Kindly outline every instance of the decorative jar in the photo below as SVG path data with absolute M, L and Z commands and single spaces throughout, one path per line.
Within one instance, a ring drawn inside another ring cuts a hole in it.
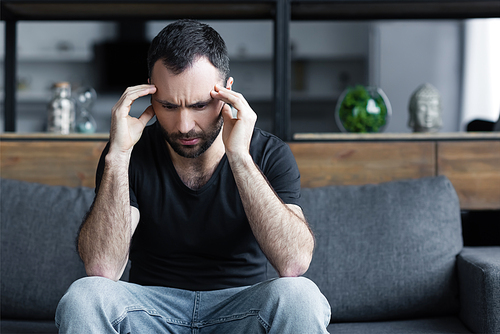
M 341 95 L 337 103 L 335 113 L 335 119 L 338 127 L 342 132 L 361 133 L 373 133 L 382 132 L 386 127 L 389 121 L 392 112 L 389 100 L 381 88 L 358 85 L 356 86 L 347 88 Z

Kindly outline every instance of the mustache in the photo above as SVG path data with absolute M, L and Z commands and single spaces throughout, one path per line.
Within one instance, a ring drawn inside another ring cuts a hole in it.
M 197 138 L 204 137 L 204 133 L 200 133 L 195 131 L 196 130 L 191 130 L 187 133 L 183 133 L 179 132 L 171 134 L 170 135 L 171 138 L 174 139 L 184 139 Z

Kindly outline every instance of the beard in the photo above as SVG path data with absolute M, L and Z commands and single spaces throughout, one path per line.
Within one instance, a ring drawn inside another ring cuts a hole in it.
M 218 136 L 223 126 L 223 120 L 222 113 L 220 113 L 218 118 L 208 130 L 197 132 L 193 129 L 187 133 L 169 133 L 160 125 L 163 137 L 177 154 L 186 158 L 197 158 L 209 149 Z M 182 145 L 177 141 L 180 139 L 188 139 L 191 138 L 199 138 L 200 140 L 196 145 L 188 146 Z

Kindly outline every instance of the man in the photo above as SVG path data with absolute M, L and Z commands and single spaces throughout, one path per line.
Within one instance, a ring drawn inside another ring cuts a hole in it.
M 310 280 L 297 277 L 307 271 L 314 247 L 313 236 L 299 206 L 300 177 L 293 156 L 287 146 L 277 138 L 255 128 L 256 115 L 241 94 L 232 91 L 233 78 L 229 77 L 229 62 L 225 45 L 218 33 L 208 26 L 192 20 L 180 20 L 164 28 L 153 41 L 148 56 L 150 78 L 148 84 L 128 88 L 113 109 L 109 143 L 101 158 L 97 174 L 96 198 L 79 232 L 78 250 L 89 276 L 74 283 L 58 305 L 56 323 L 63 333 L 325 333 L 330 315 L 329 303 Z M 134 99 L 151 94 L 151 104 L 139 118 L 130 117 L 129 112 Z M 267 280 L 266 257 L 282 278 Z M 130 283 L 118 281 L 131 255 Z M 153 125 L 146 126 L 154 115 L 157 119 Z

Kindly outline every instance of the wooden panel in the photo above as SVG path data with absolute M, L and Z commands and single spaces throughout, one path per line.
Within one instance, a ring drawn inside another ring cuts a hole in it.
M 100 155 L 106 144 L 104 141 L 0 141 L 1 162 L 0 166 L 1 170 L 1 177 L 10 179 L 14 179 L 53 185 L 82 186 L 95 187 L 95 173 Z
M 302 177 L 302 187 L 375 183 L 401 179 L 416 178 L 437 175 L 445 175 L 450 179 L 458 193 L 462 209 L 478 210 L 483 209 L 500 209 L 500 140 L 476 140 L 472 141 L 419 141 L 361 142 L 295 142 L 289 144 L 296 158 Z M 2 134 L 0 144 L 1 161 L 0 165 L 1 177 L 16 179 L 53 185 L 82 186 L 93 187 L 98 160 L 107 140 L 106 136 L 83 140 L 71 137 L 67 140 L 41 137 L 36 139 L 28 137 L 18 140 Z
M 473 141 L 469 142 L 438 142 L 438 175 L 445 175 L 450 179 L 458 194 L 462 209 L 478 210 L 481 209 L 500 209 L 500 141 Z
M 289 143 L 290 147 L 297 161 L 301 175 L 302 187 L 314 187 L 330 185 L 357 185 L 369 183 L 378 183 L 402 179 L 417 178 L 435 175 L 435 142 L 406 142 L 364 143 L 354 142 L 330 143 Z

